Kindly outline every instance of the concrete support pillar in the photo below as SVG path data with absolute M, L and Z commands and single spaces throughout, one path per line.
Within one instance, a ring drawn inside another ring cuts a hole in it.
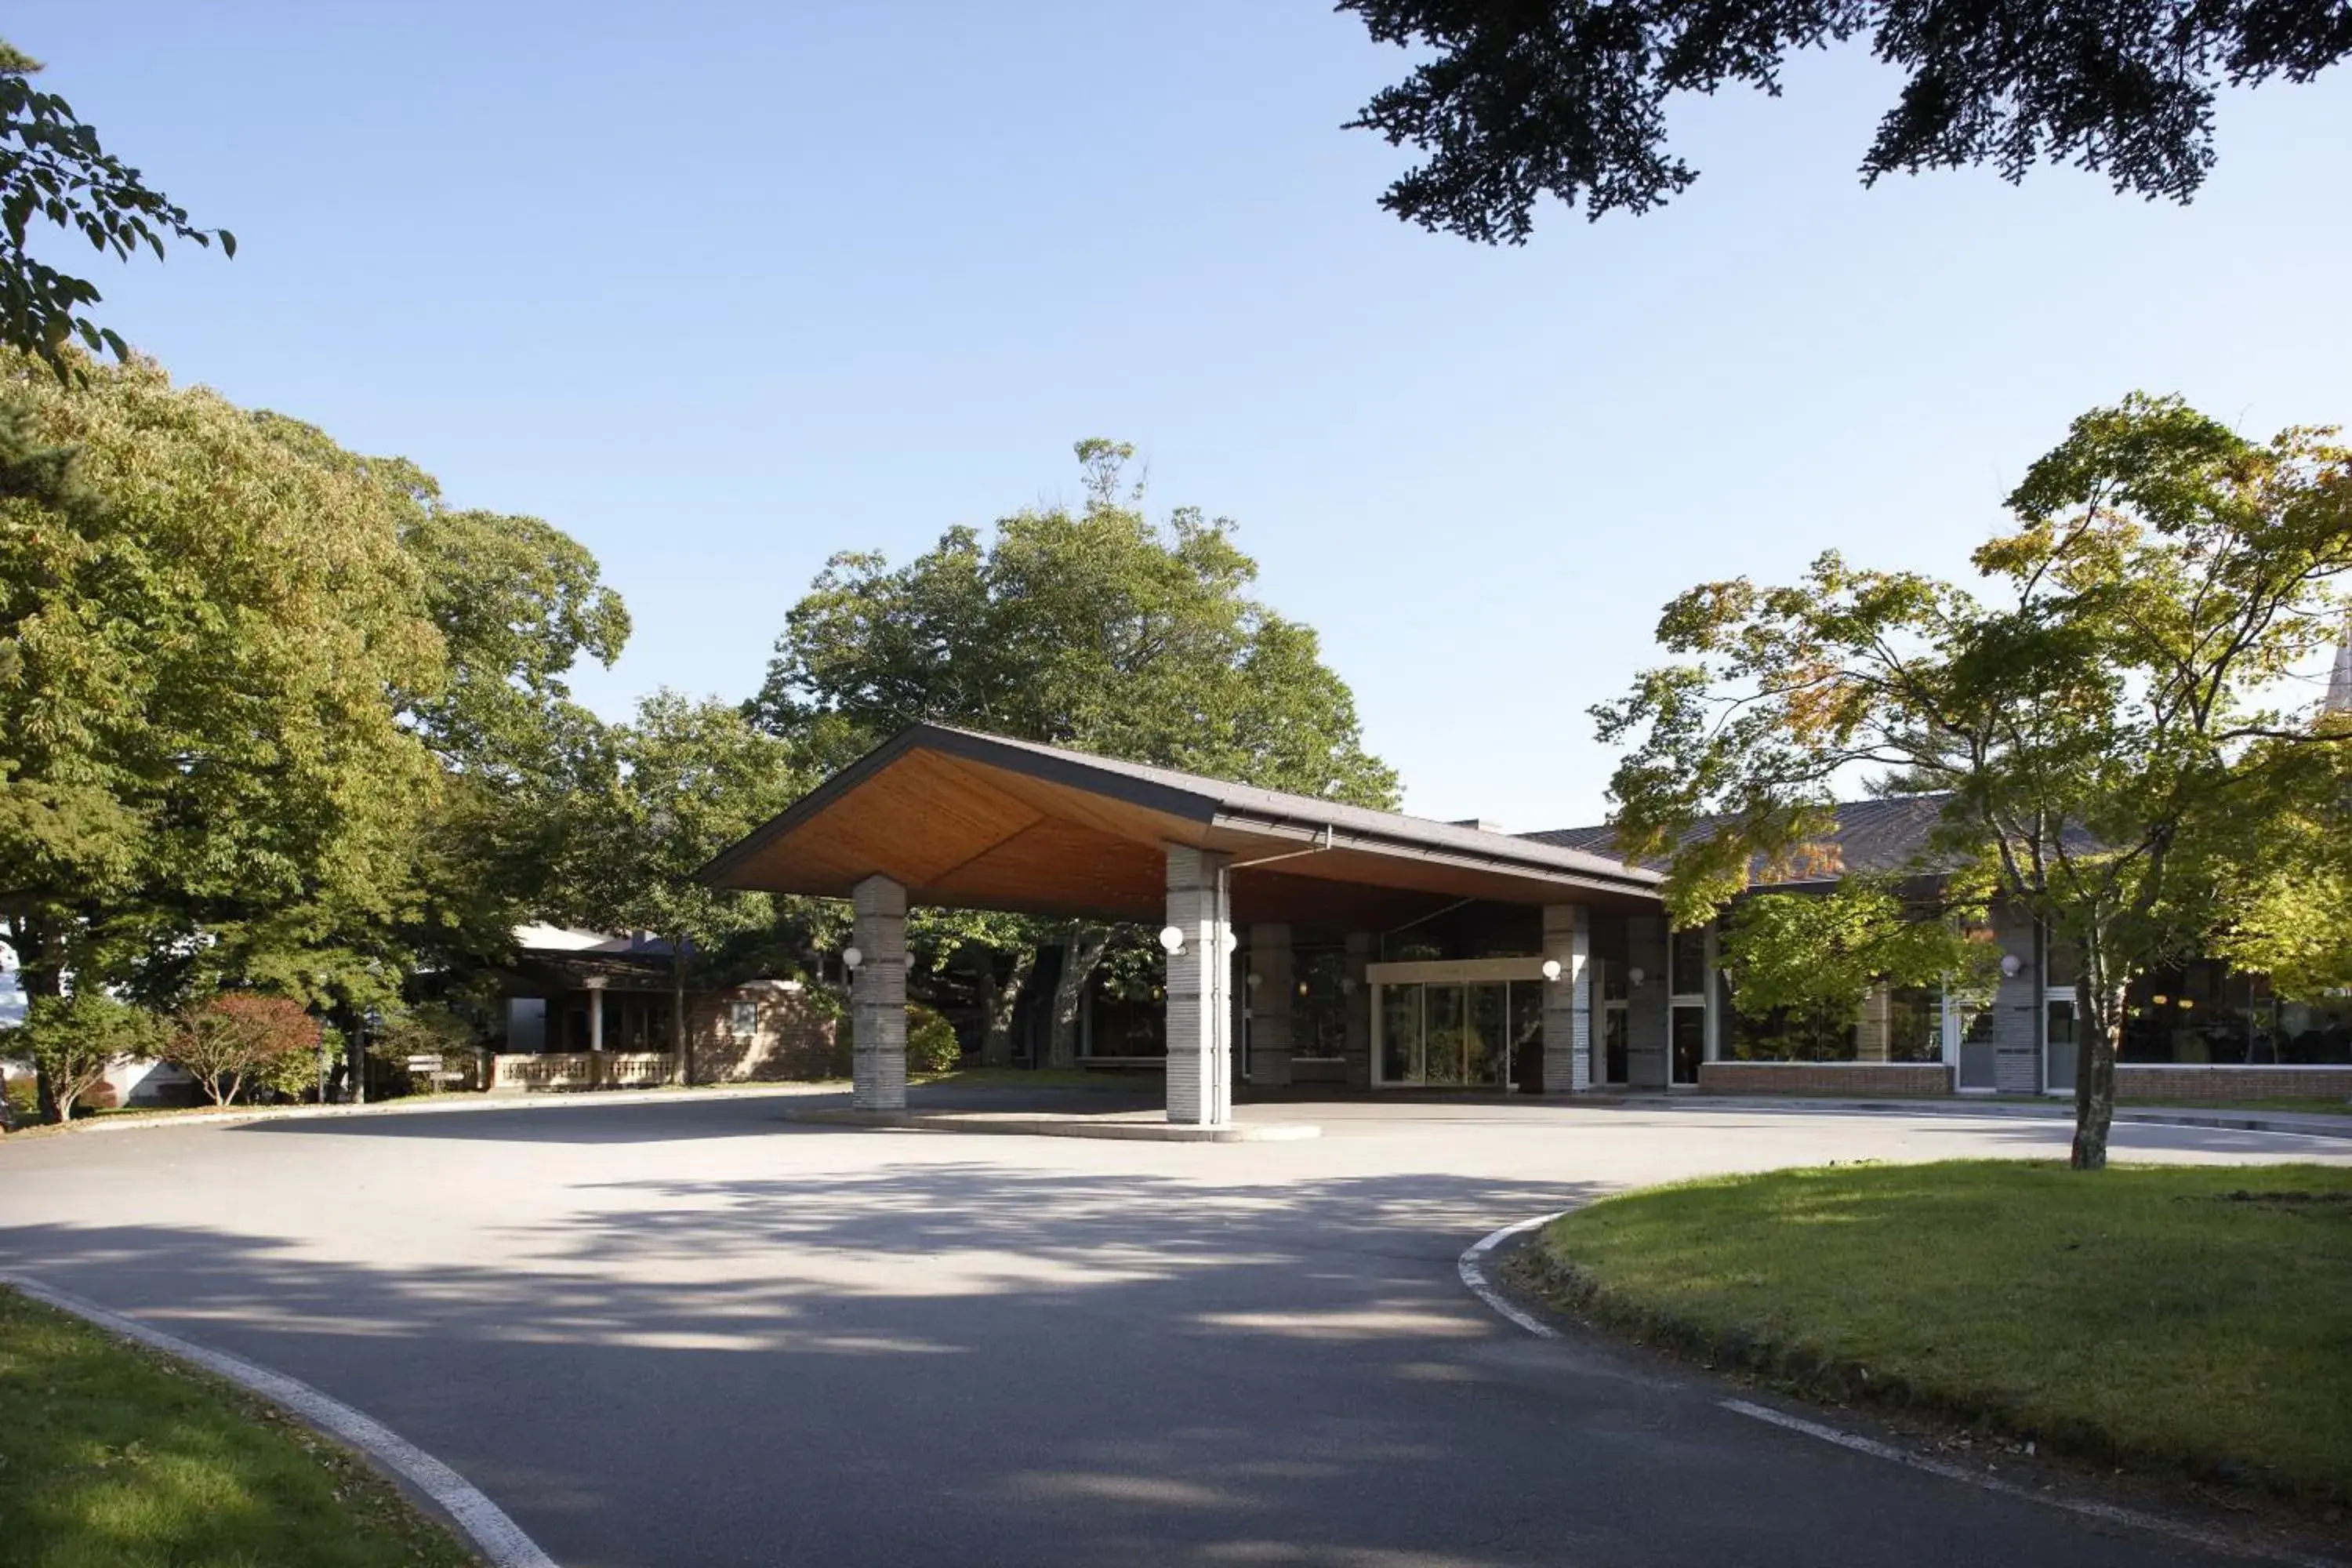
M 853 889 L 853 941 L 862 958 L 853 978 L 854 1062 L 853 1107 L 862 1110 L 898 1111 L 906 1107 L 906 897 L 904 886 L 878 874 L 858 882 Z
M 585 981 L 588 1016 L 589 1049 L 592 1053 L 601 1053 L 604 1047 L 604 993 L 606 982 L 603 976 L 593 976 Z
M 1543 909 L 1542 956 L 1559 964 L 1559 975 L 1546 984 L 1542 1015 L 1543 1086 L 1546 1095 L 1582 1094 L 1592 1088 L 1591 961 L 1591 910 L 1582 905 L 1559 905 Z
M 1892 1025 L 1891 989 L 1884 984 L 1874 984 L 1865 994 L 1857 1025 L 1856 1060 L 1865 1062 L 1885 1062 L 1889 1059 Z
M 1254 981 L 1249 993 L 1249 1079 L 1258 1087 L 1286 1087 L 1290 1084 L 1294 1044 L 1295 971 L 1290 926 L 1283 923 L 1255 923 L 1250 929 L 1249 966 Z
M 1223 871 L 1231 858 L 1175 844 L 1167 847 L 1166 921 L 1182 938 L 1182 946 L 1168 958 L 1166 987 L 1166 1118 L 1171 1122 L 1218 1126 L 1231 1121 L 1233 933 Z
M 1670 1074 L 1667 955 L 1667 931 L 1664 916 L 1629 916 L 1626 922 L 1628 978 L 1628 1088 L 1668 1088 Z
M 1350 1088 L 1368 1089 L 1371 1084 L 1370 1030 L 1371 989 L 1366 974 L 1376 940 L 1371 932 L 1349 932 L 1346 938 L 1343 986 L 1344 1006 L 1344 1048 L 1346 1080 Z

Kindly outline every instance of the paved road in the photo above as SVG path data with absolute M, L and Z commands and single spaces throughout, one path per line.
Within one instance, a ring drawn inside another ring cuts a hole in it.
M 612 1564 L 1328 1564 L 1337 1568 L 1486 1568 L 1504 1564 L 2179 1565 L 2227 1561 L 1853 1455 L 1719 1410 L 1717 1387 L 1601 1346 L 1540 1342 L 1494 1319 L 1455 1279 L 1461 1248 L 1494 1226 L 1631 1183 L 1802 1162 L 2061 1152 L 2065 1129 L 2042 1122 L 1658 1106 L 1620 1110 L 1478 1104 L 1319 1106 L 1317 1142 L 1201 1146 L 865 1131 L 783 1123 L 782 1100 L 744 1099 L 457 1114 L 350 1118 L 19 1140 L 0 1152 L 0 1263 L 306 1380 L 383 1420 L 473 1479 L 569 1568 Z M 2118 1153 L 2133 1159 L 2352 1159 L 2352 1144 L 2191 1129 L 2118 1128 Z

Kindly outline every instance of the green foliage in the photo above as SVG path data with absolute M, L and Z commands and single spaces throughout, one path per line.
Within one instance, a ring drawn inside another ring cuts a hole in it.
M 38 1096 L 37 1080 L 30 1076 L 8 1078 L 4 1085 L 0 1085 L 0 1092 L 5 1094 L 8 1113 L 5 1119 L 17 1124 L 28 1123 L 38 1116 Z
M 768 730 L 793 740 L 819 767 L 836 768 L 916 720 L 947 723 L 1368 805 L 1389 807 L 1396 798 L 1395 773 L 1363 750 L 1351 693 L 1321 661 L 1316 634 L 1246 596 L 1257 566 L 1233 543 L 1233 525 L 1182 508 L 1156 526 L 1140 509 L 1140 491 L 1122 491 L 1129 447 L 1095 439 L 1077 446 L 1088 492 L 1083 507 L 1025 510 L 1000 520 L 987 541 L 972 528 L 951 528 L 929 552 L 895 571 L 877 554 L 837 555 L 789 616 L 755 711 Z
M 1722 957 L 1733 978 L 1732 1000 L 1740 1012 L 1758 1018 L 1787 1009 L 1813 1017 L 1851 1024 L 1873 985 L 1937 985 L 1970 996 L 1989 994 L 1997 979 L 1999 953 L 1969 914 L 1982 918 L 1982 905 L 1966 912 L 1943 900 L 1934 917 L 1922 919 L 1895 890 L 1880 880 L 1849 877 L 1823 894 L 1761 893 L 1734 904 L 1723 928 Z
M 2275 847 L 2303 822 L 2328 820 L 2343 797 L 2346 729 L 2290 707 L 2285 680 L 2330 647 L 2342 613 L 2333 584 L 2352 566 L 2352 458 L 2324 431 L 2291 429 L 2258 445 L 2173 400 L 2137 396 L 2083 416 L 2009 500 L 2018 525 L 1975 552 L 1989 597 L 1914 574 L 1866 571 L 1824 554 L 1797 585 L 1762 589 L 1744 579 L 1697 586 L 1666 606 L 1658 637 L 1686 661 L 1644 673 L 1626 700 L 1595 710 L 1603 739 L 1630 746 L 1612 780 L 1621 849 L 1670 864 L 1664 893 L 1677 925 L 1703 923 L 1740 893 L 1758 866 L 1804 853 L 1826 834 L 1834 786 L 1875 773 L 1888 790 L 1941 794 L 1939 828 L 1910 872 L 1974 898 L 1988 889 L 2041 921 L 2081 959 L 2078 1005 L 2088 1045 L 2078 1078 L 2078 1162 L 2103 1163 L 2124 988 L 2132 976 L 2202 944 L 2231 918 L 2251 919 L 2245 892 L 2278 868 Z
M 953 1027 L 939 1012 L 917 1003 L 908 1005 L 907 1043 L 907 1066 L 909 1073 L 939 1073 L 954 1069 L 961 1062 L 961 1048 Z
M 80 121 L 63 98 L 35 89 L 29 79 L 42 66 L 0 41 L 0 346 L 36 357 L 62 383 L 83 373 L 68 346 L 76 337 L 91 354 L 109 349 L 121 360 L 131 357 L 121 337 L 83 313 L 102 298 L 93 284 L 35 259 L 28 250 L 29 226 L 37 217 L 85 240 L 99 253 L 126 260 L 142 247 L 163 259 L 167 237 L 205 247 L 217 239 L 226 256 L 234 257 L 236 240 L 228 231 L 192 227 L 186 212 L 144 184 L 140 172 L 103 151 L 95 128 Z
M 1784 60 L 1809 48 L 1868 34 L 1875 57 L 1908 76 L 1860 166 L 1865 184 L 1891 173 L 1990 163 L 2013 183 L 2042 160 L 2107 172 L 2118 191 L 2188 201 L 2212 163 L 2211 117 L 2218 87 L 2307 80 L 2352 49 L 2352 29 L 2334 0 L 2289 0 L 2281 5 L 2147 7 L 2115 0 L 2064 6 L 1976 2 L 1923 10 L 1885 0 L 1746 0 L 1697 6 L 1684 0 L 1498 5 L 1488 0 L 1339 0 L 1362 18 L 1374 39 L 1413 48 L 1422 58 L 1408 79 L 1378 93 L 1351 124 L 1418 147 L 1428 159 L 1391 184 L 1381 204 L 1402 218 L 1485 242 L 1525 240 L 1536 202 L 1548 194 L 1595 218 L 1616 208 L 1638 215 L 1685 190 L 1697 174 L 1667 151 L 1669 102 L 1742 82 L 1778 96 Z
M 183 1012 L 164 1053 L 168 1059 L 190 1072 L 205 1093 L 217 1104 L 231 1105 L 249 1085 L 275 1087 L 305 1081 L 314 1067 L 320 1037 L 319 1024 L 299 1004 L 283 997 L 230 992 Z
M 35 997 L 30 1004 L 26 1022 L 0 1035 L 0 1052 L 31 1060 L 48 1084 L 59 1121 L 70 1120 L 75 1101 L 97 1088 L 115 1060 L 147 1060 L 160 1053 L 168 1037 L 168 1026 L 153 1013 L 93 991 L 83 991 L 68 997 Z

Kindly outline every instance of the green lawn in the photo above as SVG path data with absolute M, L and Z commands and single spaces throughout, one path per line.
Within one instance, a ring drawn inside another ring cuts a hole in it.
M 0 1568 L 366 1568 L 474 1563 L 477 1560 L 346 1452 L 231 1387 L 0 1289 Z
M 1532 1262 L 1554 1294 L 1601 1323 L 1718 1364 L 1744 1366 L 1815 1397 L 1875 1400 L 1963 1419 L 2074 1456 L 2242 1482 L 2316 1500 L 2352 1500 L 2352 1171 L 2321 1166 L 2118 1167 L 2090 1175 L 2043 1163 L 1971 1162 L 1802 1170 L 1652 1189 L 1599 1201 L 1546 1227 Z
M 2210 1110 L 2305 1113 L 2352 1117 L 2352 1100 L 2331 1098 L 2310 1097 L 2223 1100 L 2119 1100 L 2119 1108 L 2162 1110 Z

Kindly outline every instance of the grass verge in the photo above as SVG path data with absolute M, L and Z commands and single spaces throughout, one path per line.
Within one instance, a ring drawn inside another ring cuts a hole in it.
M 454 1568 L 478 1560 L 352 1455 L 238 1389 L 0 1288 L 0 1564 L 7 1568 L 249 1568 L 298 1563 L 309 1568 Z
M 1836 1401 L 1869 1401 L 1958 1420 L 2080 1459 L 2241 1484 L 2318 1504 L 2352 1502 L 2352 1171 L 2323 1166 L 2120 1167 L 2087 1176 L 2040 1163 L 1968 1162 L 1801 1170 L 1664 1187 L 1601 1200 L 1548 1226 L 1528 1259 L 1541 1287 L 1598 1323 L 1709 1363 L 1754 1372 L 1801 1394 Z

